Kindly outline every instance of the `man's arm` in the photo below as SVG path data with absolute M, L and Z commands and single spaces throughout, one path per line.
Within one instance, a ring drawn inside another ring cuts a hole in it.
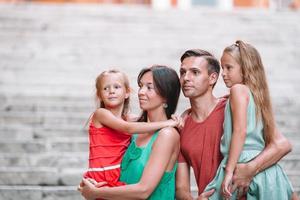
M 243 191 L 244 194 L 247 190 L 254 176 L 260 172 L 275 164 L 276 163 L 287 154 L 292 150 L 292 146 L 290 142 L 276 129 L 275 130 L 275 134 L 274 138 L 256 158 L 251 161 L 247 163 L 242 163 L 237 165 L 234 172 L 233 181 L 234 185 L 233 189 L 238 188 Z
M 176 199 L 181 200 L 191 200 L 193 199 L 191 194 L 190 187 L 190 168 L 188 164 L 183 162 L 184 163 L 178 163 L 178 167 L 176 173 Z
M 280 160 L 287 154 L 292 151 L 292 146 L 288 139 L 281 134 L 277 129 L 275 129 L 275 133 L 274 140 L 269 144 L 266 147 L 260 155 L 252 161 L 250 162 L 254 162 L 254 165 L 256 170 L 256 174 L 275 164 Z

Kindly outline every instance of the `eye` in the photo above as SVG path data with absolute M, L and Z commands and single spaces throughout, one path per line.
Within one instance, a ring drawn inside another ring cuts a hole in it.
M 121 86 L 119 85 L 115 85 L 114 88 L 117 89 L 121 88 Z
M 108 87 L 104 87 L 103 90 L 107 91 L 108 89 Z
M 185 70 L 180 70 L 180 76 L 182 76 L 187 72 Z
M 232 66 L 230 65 L 225 65 L 225 66 L 221 68 L 224 70 L 228 70 L 228 71 L 232 69 Z
M 227 66 L 227 68 L 226 66 L 227 70 L 231 70 L 232 68 L 232 66 Z
M 192 70 L 192 73 L 195 75 L 199 75 L 201 73 L 197 70 Z

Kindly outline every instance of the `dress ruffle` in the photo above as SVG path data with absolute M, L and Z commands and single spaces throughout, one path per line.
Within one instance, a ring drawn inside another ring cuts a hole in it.
M 123 170 L 127 169 L 128 166 L 131 160 L 135 160 L 139 158 L 142 154 L 142 150 L 138 147 L 136 145 L 134 140 L 133 143 L 134 141 L 134 145 L 130 145 L 126 152 L 128 156 L 124 156 L 122 161 L 121 168 Z

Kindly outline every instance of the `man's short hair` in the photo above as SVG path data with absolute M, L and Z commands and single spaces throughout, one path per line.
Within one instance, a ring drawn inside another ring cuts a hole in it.
M 220 64 L 218 60 L 219 59 L 216 59 L 214 55 L 209 52 L 205 50 L 199 49 L 189 49 L 191 50 L 187 50 L 180 58 L 180 59 L 182 63 L 184 59 L 190 57 L 200 57 L 204 58 L 207 61 L 208 65 L 207 63 L 208 74 L 211 75 L 209 74 L 216 72 L 218 75 L 220 71 Z

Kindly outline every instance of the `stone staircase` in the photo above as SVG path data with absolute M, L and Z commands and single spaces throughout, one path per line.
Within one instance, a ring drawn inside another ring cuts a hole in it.
M 143 67 L 158 63 L 166 64 L 178 69 L 180 55 L 188 48 L 201 48 L 211 50 L 219 57 L 223 48 L 237 39 L 243 39 L 252 43 L 260 50 L 267 70 L 278 126 L 281 131 L 290 139 L 294 146 L 293 151 L 280 162 L 290 178 L 296 190 L 300 195 L 300 105 L 299 100 L 300 88 L 298 83 L 300 79 L 300 38 L 299 12 L 255 10 L 220 11 L 209 8 L 195 8 L 188 11 L 173 10 L 155 11 L 143 6 L 122 6 L 71 4 L 0 4 L 0 200 L 19 199 L 67 200 L 82 199 L 75 188 L 87 166 L 88 148 L 88 140 L 85 124 L 95 107 L 94 98 L 94 78 L 103 70 L 113 66 L 127 72 L 134 90 L 132 97 L 132 111 L 138 113 L 136 78 L 139 70 Z M 218 96 L 227 93 L 221 78 L 214 93 Z M 187 100 L 181 97 L 177 113 L 181 113 L 188 105 Z

